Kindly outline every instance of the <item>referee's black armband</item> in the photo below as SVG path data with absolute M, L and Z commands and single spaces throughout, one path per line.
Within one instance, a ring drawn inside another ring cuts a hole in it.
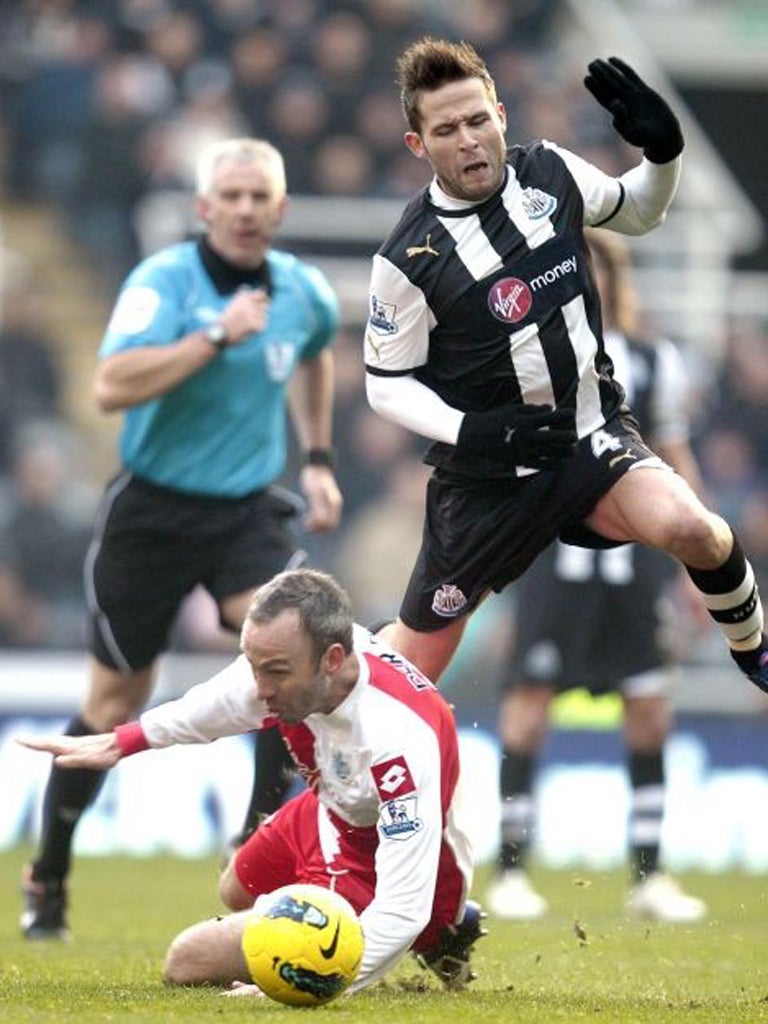
M 304 453 L 303 466 L 324 466 L 334 470 L 336 466 L 336 454 L 334 449 L 330 448 L 312 448 Z

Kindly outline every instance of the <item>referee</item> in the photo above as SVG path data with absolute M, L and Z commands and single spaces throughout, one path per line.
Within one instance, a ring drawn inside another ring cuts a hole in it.
M 305 457 L 300 482 L 306 501 L 305 524 L 310 531 L 334 530 L 340 519 L 342 500 L 334 477 L 331 454 L 333 367 L 330 345 L 338 325 L 338 301 L 322 273 L 270 245 L 288 204 L 283 156 L 266 141 L 240 138 L 217 142 L 201 153 L 197 167 L 196 212 L 205 229 L 200 239 L 169 246 L 139 263 L 122 286 L 102 343 L 93 389 L 102 411 L 124 413 L 120 444 L 121 470 L 106 487 L 85 566 L 86 595 L 90 616 L 90 684 L 83 708 L 66 729 L 73 737 L 104 732 L 136 716 L 151 696 L 156 665 L 184 597 L 201 584 L 217 602 L 221 625 L 239 632 L 255 588 L 281 570 L 299 565 L 306 556 L 297 546 L 292 526 L 301 502 L 272 485 L 285 468 L 287 391 L 290 382 L 290 414 Z M 104 772 L 52 768 L 45 796 L 41 843 L 36 859 L 24 871 L 22 930 L 31 939 L 66 938 L 67 879 L 75 827 L 100 788 Z M 265 778 L 275 781 L 275 758 L 284 752 L 274 729 L 266 746 L 259 744 L 254 792 L 244 831 L 253 829 L 260 813 L 276 809 L 282 794 L 265 790 Z

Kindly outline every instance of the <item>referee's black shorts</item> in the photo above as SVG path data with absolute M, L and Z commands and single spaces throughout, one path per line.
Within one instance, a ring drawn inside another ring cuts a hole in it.
M 538 554 L 557 537 L 582 546 L 613 546 L 581 526 L 599 499 L 626 472 L 646 459 L 664 465 L 643 442 L 632 415 L 618 415 L 597 432 L 581 439 L 573 456 L 557 471 L 542 471 L 528 476 L 492 479 L 473 479 L 436 469 L 428 483 L 422 544 L 400 610 L 401 619 L 410 628 L 420 632 L 432 632 L 473 611 L 488 590 L 499 591 L 523 574 Z
M 298 547 L 292 524 L 301 504 L 298 498 L 278 488 L 270 488 L 236 499 L 190 495 L 154 485 L 125 471 L 108 485 L 101 505 L 85 567 L 85 585 L 90 617 L 90 651 L 102 664 L 124 671 L 137 670 L 150 664 L 163 649 L 183 598 L 199 584 L 217 601 L 253 589 L 284 569 L 301 563 L 305 557 Z

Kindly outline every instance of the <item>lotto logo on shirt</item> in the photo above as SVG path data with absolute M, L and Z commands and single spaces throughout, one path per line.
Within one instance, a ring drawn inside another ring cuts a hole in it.
M 524 318 L 530 310 L 532 303 L 531 291 L 526 283 L 516 278 L 502 278 L 494 283 L 488 294 L 488 307 L 493 316 L 504 322 L 511 323 L 516 323 Z
M 401 797 L 406 794 L 414 792 L 416 788 L 409 769 L 403 755 L 370 767 L 380 798 L 384 801 L 389 801 L 396 796 Z

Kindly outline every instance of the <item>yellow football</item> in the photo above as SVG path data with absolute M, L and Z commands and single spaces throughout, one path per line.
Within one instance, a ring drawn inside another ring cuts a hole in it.
M 242 948 L 252 979 L 266 995 L 279 1002 L 294 1005 L 316 1005 L 330 1001 L 342 993 L 354 980 L 359 970 L 364 948 L 364 936 L 358 916 L 347 900 L 329 889 L 310 884 L 292 884 L 257 898 L 243 933 Z

